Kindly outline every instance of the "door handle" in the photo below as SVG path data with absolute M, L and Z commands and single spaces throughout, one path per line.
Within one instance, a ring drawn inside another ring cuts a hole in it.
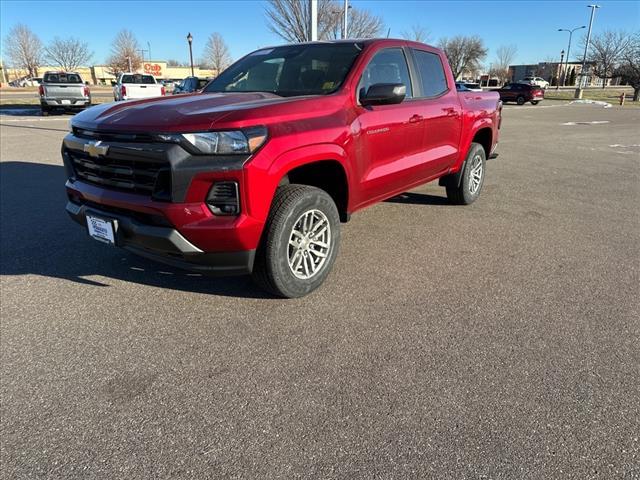
M 420 122 L 424 119 L 421 115 L 415 114 L 411 116 L 409 120 L 409 123 L 416 123 Z
M 446 107 L 448 108 L 443 108 L 443 110 L 447 115 L 448 116 L 457 116 L 458 114 L 455 108 L 451 107 Z

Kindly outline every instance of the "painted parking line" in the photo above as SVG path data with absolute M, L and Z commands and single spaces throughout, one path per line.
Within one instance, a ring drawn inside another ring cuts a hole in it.
M 0 120 L 3 122 L 34 122 L 39 121 L 37 122 L 44 121 L 61 121 L 68 122 L 71 117 L 54 118 L 56 117 L 37 117 L 17 118 L 7 115 L 2 115 L 0 112 Z
M 560 125 L 565 126 L 586 125 L 591 125 L 606 124 L 611 123 L 608 121 L 581 121 L 577 122 L 570 122 L 560 123 Z

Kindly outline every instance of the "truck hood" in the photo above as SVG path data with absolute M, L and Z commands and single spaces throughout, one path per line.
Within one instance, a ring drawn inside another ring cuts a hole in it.
M 93 130 L 139 132 L 181 132 L 207 130 L 231 113 L 246 110 L 258 109 L 262 107 L 295 102 L 307 97 L 281 97 L 270 93 L 254 92 L 248 93 L 234 92 L 232 93 L 199 93 L 104 104 L 92 107 L 76 115 L 71 122 L 73 126 Z

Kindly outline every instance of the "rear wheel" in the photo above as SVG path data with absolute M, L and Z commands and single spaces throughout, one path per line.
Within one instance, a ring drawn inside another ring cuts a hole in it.
M 253 279 L 261 287 L 274 295 L 289 298 L 301 297 L 313 291 L 321 285 L 329 273 L 337 255 L 340 237 L 340 222 L 337 208 L 332 198 L 323 190 L 309 186 L 292 184 L 279 187 L 275 195 L 261 244 L 257 251 L 253 271 Z
M 536 105 L 540 102 L 538 101 L 531 101 L 532 106 L 533 105 Z
M 447 185 L 446 190 L 447 196 L 451 203 L 462 205 L 467 205 L 472 203 L 479 197 L 483 184 L 484 180 L 486 157 L 484 149 L 479 143 L 472 143 L 467 156 L 464 167 L 464 171 L 459 185 Z
M 516 101 L 518 105 L 524 105 L 525 101 L 525 98 L 522 96 L 518 96 Z

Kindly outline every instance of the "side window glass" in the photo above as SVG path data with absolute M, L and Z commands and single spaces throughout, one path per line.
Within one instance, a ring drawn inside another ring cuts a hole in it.
M 417 68 L 420 74 L 422 90 L 422 95 L 426 97 L 432 97 L 437 96 L 447 91 L 447 83 L 443 65 L 438 55 L 428 52 L 420 50 L 413 50 Z
M 360 96 L 372 85 L 380 83 L 403 83 L 406 87 L 406 98 L 411 98 L 413 95 L 411 82 L 408 68 L 403 51 L 399 48 L 390 48 L 379 51 L 371 60 L 364 71 L 361 78 L 358 90 Z

